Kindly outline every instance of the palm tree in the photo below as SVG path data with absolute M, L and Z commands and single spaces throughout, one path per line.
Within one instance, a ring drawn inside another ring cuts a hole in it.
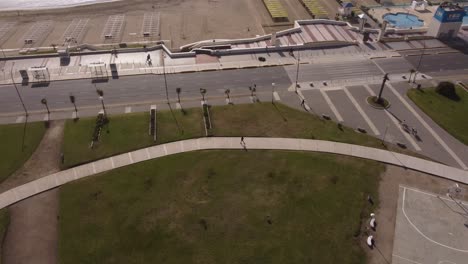
M 74 105 L 76 115 L 76 119 L 78 119 L 78 112 L 76 104 L 76 100 L 74 95 L 70 95 L 69 98 L 70 98 L 70 102 Z
M 254 97 L 255 96 L 256 88 L 257 87 L 253 87 L 253 89 L 250 85 L 249 89 L 251 92 L 251 96 Z
M 202 96 L 202 100 L 205 101 L 205 95 L 207 91 L 205 90 L 207 89 L 200 88 L 200 92 Z
M 44 99 L 41 99 L 41 104 L 42 102 L 43 106 L 44 104 L 47 110 L 48 116 L 47 120 L 49 121 L 50 119 L 50 111 L 48 107 L 48 104 L 46 98 L 42 98 Z
M 99 101 L 100 99 L 103 109 L 105 118 L 107 119 L 107 115 L 105 106 L 104 101 L 104 97 L 103 99 L 104 93 L 101 89 L 97 89 L 96 91 L 99 96 Z
M 180 105 L 180 98 L 181 88 L 176 88 L 176 92 L 178 97 L 178 102 Z

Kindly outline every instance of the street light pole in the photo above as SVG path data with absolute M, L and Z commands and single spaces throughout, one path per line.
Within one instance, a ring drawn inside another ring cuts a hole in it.
M 10 72 L 11 78 L 16 91 L 18 96 L 20 100 L 22 105 L 25 112 L 26 118 L 29 115 L 23 100 L 16 84 L 13 76 L 13 67 L 15 63 L 14 61 L 12 64 L 12 66 Z

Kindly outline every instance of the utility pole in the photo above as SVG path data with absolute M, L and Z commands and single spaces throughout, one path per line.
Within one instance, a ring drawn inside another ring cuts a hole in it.
M 382 104 L 382 100 L 381 95 L 382 97 L 383 90 L 385 86 L 386 81 L 389 80 L 388 75 L 388 73 L 386 73 L 383 78 L 383 80 L 379 93 L 377 100 L 377 103 Z
M 12 66 L 10 72 L 11 78 L 14 86 L 16 90 L 18 96 L 20 100 L 22 105 L 25 112 L 26 117 L 28 117 L 28 112 L 26 108 L 23 100 L 16 84 L 13 76 L 13 67 L 15 63 L 14 61 L 12 64 Z
M 297 66 L 296 78 L 295 85 L 295 93 L 299 92 L 297 91 L 298 87 L 298 78 L 299 74 L 300 60 L 300 50 L 298 50 Z

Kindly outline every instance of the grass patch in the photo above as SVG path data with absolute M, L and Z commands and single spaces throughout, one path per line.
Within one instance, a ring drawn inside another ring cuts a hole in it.
M 174 111 L 172 116 L 171 111 L 163 111 L 157 112 L 157 140 L 155 143 L 149 133 L 149 123 L 150 117 L 149 113 L 138 113 L 115 116 L 111 116 L 109 124 L 103 127 L 100 141 L 92 150 L 90 146 L 92 134 L 95 124 L 95 118 L 83 118 L 76 122 L 72 120 L 67 120 L 64 133 L 65 141 L 64 139 L 63 151 L 65 159 L 64 167 L 68 167 L 105 157 L 153 145 L 156 143 L 163 143 L 196 137 L 200 137 L 204 135 L 203 125 L 201 122 L 202 117 L 200 109 L 188 109 L 184 115 L 179 111 Z
M 368 194 L 378 198 L 377 192 L 380 173 L 384 171 L 384 166 L 376 162 L 336 155 L 298 152 L 274 151 L 203 151 L 174 155 L 118 169 L 96 177 L 84 179 L 62 186 L 60 190 L 60 208 L 59 253 L 60 263 L 277 263 L 365 263 L 365 252 L 358 246 L 363 237 L 353 237 L 359 233 L 361 217 L 366 217 L 371 210 L 366 198 Z
M 319 139 L 357 144 L 376 147 L 381 146 L 380 140 L 367 135 L 357 133 L 353 130 L 343 126 L 341 131 L 338 127 L 337 124 L 331 121 L 325 121 L 316 116 L 289 107 L 282 104 L 276 104 L 266 103 L 264 104 L 251 104 L 235 106 L 227 106 L 213 107 L 212 118 L 214 125 L 214 135 L 219 136 L 244 136 L 267 137 L 284 137 L 314 139 Z
M 332 121 L 323 120 L 314 115 L 291 108 L 282 104 L 258 103 L 254 104 L 218 106 L 210 107 L 210 114 L 213 127 L 209 133 L 214 136 L 229 136 L 280 137 L 315 139 L 325 140 L 355 144 L 378 148 L 384 148 L 380 140 L 374 137 L 356 132 L 352 129 L 343 126 L 341 129 Z M 69 167 L 101 158 L 137 149 L 155 144 L 148 134 L 149 118 L 149 113 L 136 113 L 110 117 L 109 133 L 106 132 L 107 128 L 103 128 L 101 142 L 93 149 L 89 148 L 95 123 L 95 118 L 88 118 L 82 119 L 77 122 L 67 121 L 65 131 L 64 149 L 65 159 L 64 167 Z M 174 110 L 177 122 L 176 123 L 170 111 L 161 111 L 157 113 L 157 144 L 185 139 L 205 136 L 202 108 L 185 109 L 186 115 L 182 114 L 180 110 Z M 390 145 L 387 149 L 414 155 L 412 152 Z
M 45 132 L 45 127 L 43 122 L 36 122 L 34 123 L 29 123 L 25 126 L 24 124 L 0 125 L 1 150 L 0 157 L 0 182 L 2 182 L 18 169 L 28 160 L 39 144 Z M 23 135 L 24 139 L 24 147 L 23 144 Z
M 9 214 L 7 209 L 5 208 L 0 210 L 0 264 L 2 261 L 3 243 L 4 237 L 6 234 L 6 233 L 10 220 Z
M 436 93 L 434 88 L 420 90 L 414 89 L 410 89 L 407 94 L 410 99 L 440 126 L 456 138 L 466 145 L 468 145 L 468 122 L 466 122 L 466 116 L 468 112 L 468 94 L 462 87 L 456 86 L 456 92 L 460 99 L 459 101 L 455 101 Z

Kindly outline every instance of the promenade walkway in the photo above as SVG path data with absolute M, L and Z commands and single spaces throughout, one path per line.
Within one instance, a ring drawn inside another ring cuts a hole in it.
M 217 149 L 244 149 L 239 137 L 212 137 L 180 141 L 149 147 L 103 159 L 66 170 L 61 171 L 17 187 L 0 194 L 0 209 L 37 194 L 60 186 L 69 182 L 125 166 L 148 160 L 184 152 Z M 342 143 L 318 140 L 283 138 L 256 138 L 246 137 L 244 141 L 246 150 L 278 150 L 309 151 L 331 153 L 363 158 L 403 167 L 419 171 L 462 183 L 468 184 L 468 171 L 448 166 L 438 163 L 406 155 L 384 150 Z

